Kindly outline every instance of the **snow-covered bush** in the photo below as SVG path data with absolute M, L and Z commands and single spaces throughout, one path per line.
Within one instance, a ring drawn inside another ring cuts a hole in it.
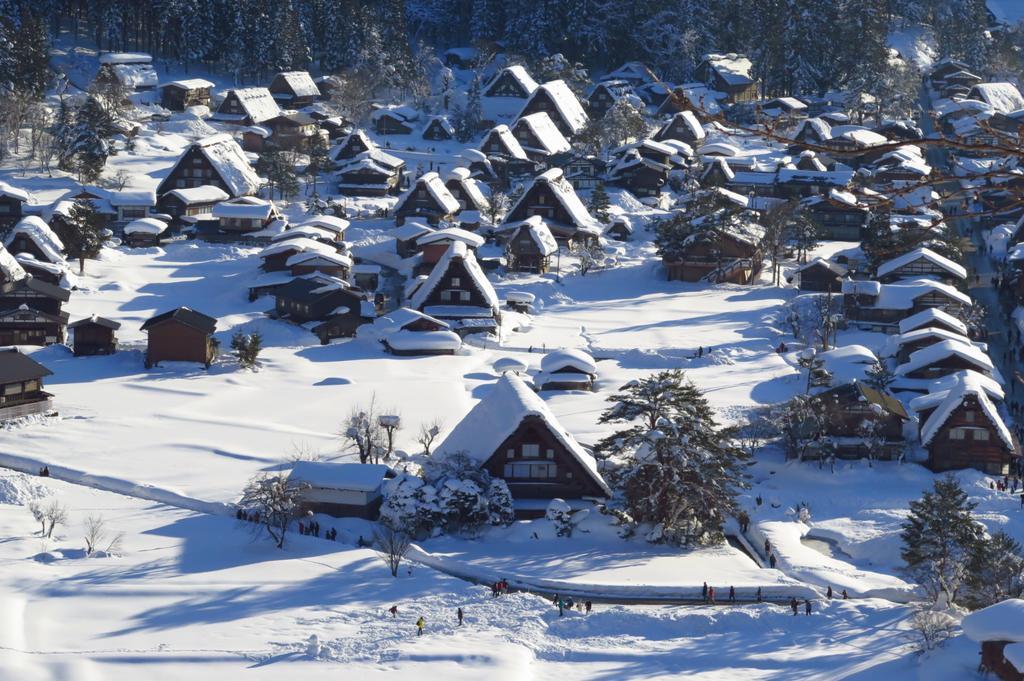
M 568 503 L 561 499 L 555 497 L 549 504 L 546 510 L 545 516 L 547 520 L 551 521 L 555 527 L 557 536 L 571 537 L 574 531 L 583 519 L 589 515 L 589 509 L 581 509 L 574 512 Z

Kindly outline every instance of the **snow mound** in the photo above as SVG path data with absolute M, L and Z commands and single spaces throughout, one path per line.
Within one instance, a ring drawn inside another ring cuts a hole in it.
M 34 500 L 46 497 L 50 494 L 48 489 L 23 473 L 5 470 L 0 475 L 0 503 L 12 505 L 24 505 Z

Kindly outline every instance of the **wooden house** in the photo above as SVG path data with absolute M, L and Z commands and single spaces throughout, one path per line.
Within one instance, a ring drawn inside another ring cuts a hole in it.
M 991 475 L 1007 475 L 1020 455 L 1020 444 L 1006 425 L 993 400 L 1000 398 L 990 394 L 984 385 L 973 376 L 966 375 L 947 389 L 933 392 L 910 401 L 910 408 L 917 413 L 920 426 L 920 441 L 928 453 L 928 467 L 937 472 L 968 468 L 974 468 Z
M 124 224 L 130 221 L 149 216 L 151 209 L 156 206 L 157 200 L 155 193 L 151 191 L 127 190 L 109 191 L 107 198 L 111 207 L 115 211 L 114 222 L 118 224 Z
M 492 97 L 528 99 L 539 86 L 522 65 L 513 65 L 500 70 L 484 88 L 482 93 L 482 97 Z
M 116 352 L 117 339 L 115 333 L 120 327 L 121 323 L 94 315 L 75 321 L 68 325 L 68 329 L 72 331 L 73 351 L 75 356 L 109 355 Z
M 597 119 L 603 118 L 608 111 L 618 100 L 632 94 L 633 86 L 625 80 L 605 80 L 594 85 L 587 97 L 587 110 L 590 117 Z
M 542 517 L 548 502 L 556 498 L 578 503 L 610 496 L 610 490 L 598 472 L 595 460 L 558 421 L 546 404 L 517 374 L 505 374 L 462 419 L 436 448 L 433 456 L 439 459 L 456 454 L 464 454 L 495 478 L 503 479 L 508 485 L 515 501 L 517 518 Z
M 609 185 L 624 188 L 638 198 L 659 196 L 667 182 L 669 172 L 673 169 L 672 165 L 655 160 L 631 144 L 629 148 L 619 151 L 607 171 L 607 181 Z
M 846 277 L 849 271 L 845 265 L 817 257 L 795 269 L 789 281 L 795 282 L 800 291 L 813 292 L 829 292 L 838 294 L 841 290 L 843 281 Z
M 1017 598 L 1010 598 L 968 614 L 962 619 L 961 626 L 967 638 L 980 645 L 980 663 L 977 668 L 980 675 L 1002 681 L 1024 681 L 1024 600 Z
M 565 82 L 561 80 L 554 80 L 539 86 L 530 96 L 520 112 L 518 118 L 541 112 L 547 113 L 556 127 L 566 139 L 570 139 L 584 129 L 589 119 L 579 100 Z
M 325 241 L 337 244 L 344 244 L 344 237 L 350 225 L 349 221 L 343 218 L 331 215 L 315 215 L 309 217 L 299 224 L 288 230 L 297 229 L 312 228 L 329 234 Z
M 607 179 L 606 175 L 607 165 L 604 160 L 592 155 L 577 154 L 572 156 L 562 164 L 563 174 L 574 190 L 593 190 L 598 186 L 605 183 Z
M 819 407 L 825 418 L 823 435 L 830 437 L 836 446 L 836 455 L 841 458 L 861 458 L 868 454 L 862 433 L 863 424 L 868 420 L 880 423 L 878 434 L 883 440 L 881 459 L 897 459 L 902 453 L 906 444 L 902 427 L 909 417 L 901 402 L 890 394 L 871 387 L 860 381 L 854 381 L 818 393 L 811 398 Z
M 322 134 L 316 121 L 307 114 L 299 112 L 293 112 L 282 114 L 269 119 L 260 126 L 269 129 L 271 134 L 266 143 L 273 149 L 304 152 L 308 150 L 314 137 Z
M 985 352 L 976 346 L 957 337 L 932 343 L 910 353 L 905 362 L 896 367 L 895 375 L 915 379 L 934 379 L 963 371 L 970 370 L 990 378 L 995 372 L 993 363 Z
M 380 135 L 411 135 L 420 118 L 419 112 L 414 108 L 402 105 L 403 106 L 386 106 L 376 109 L 371 115 L 371 121 L 373 122 L 375 131 Z
M 230 198 L 228 194 L 218 186 L 210 185 L 203 185 L 196 187 L 171 190 L 161 196 L 156 204 L 158 212 L 169 215 L 175 223 L 180 224 L 183 217 L 209 214 L 215 205 Z
M 928 307 L 919 312 L 900 320 L 898 324 L 898 332 L 902 335 L 923 328 L 937 328 L 962 336 L 967 336 L 969 330 L 965 323 L 940 308 L 934 307 Z
M 685 239 L 682 252 L 677 259 L 662 259 L 669 281 L 678 280 L 692 282 L 704 280 L 715 283 L 751 284 L 755 281 L 763 266 L 764 254 L 761 246 L 764 236 L 764 228 L 749 219 L 740 218 L 729 224 L 695 231 Z
M 155 194 L 160 197 L 173 190 L 207 186 L 216 186 L 233 197 L 256 195 L 262 185 L 262 181 L 253 168 L 240 146 L 230 135 L 218 134 L 193 143 L 184 151 L 169 173 L 161 182 Z
M 230 89 L 210 119 L 221 123 L 245 126 L 252 126 L 259 125 L 281 114 L 280 108 L 267 88 L 258 87 Z
M 555 125 L 547 113 L 541 112 L 520 117 L 511 128 L 513 134 L 529 159 L 536 161 L 543 161 L 549 157 L 568 152 L 572 149 L 571 145 Z
M 208 368 L 215 358 L 219 344 L 213 336 L 216 329 L 216 319 L 186 307 L 179 307 L 150 318 L 140 328 L 148 334 L 145 362 L 146 369 L 156 365 L 163 361 L 197 362 L 204 365 Z
M 288 261 L 297 254 L 309 252 L 329 255 L 336 254 L 338 250 L 335 245 L 328 244 L 306 237 L 291 238 L 276 240 L 260 252 L 259 256 L 262 262 L 261 267 L 264 271 L 271 272 L 289 270 Z
M 245 196 L 220 202 L 214 206 L 211 212 L 213 218 L 217 219 L 219 229 L 226 232 L 239 233 L 250 233 L 268 228 L 272 223 L 283 220 L 283 216 L 272 201 L 254 197 Z
M 209 107 L 211 103 L 211 90 L 215 84 L 205 79 L 193 78 L 173 81 L 160 85 L 161 95 L 161 106 L 172 111 L 182 112 L 193 106 L 204 106 Z
M 353 266 L 351 257 L 344 253 L 337 253 L 304 251 L 287 258 L 286 265 L 293 276 L 302 276 L 314 273 L 320 273 L 342 279 L 347 279 L 352 270 Z
M 444 185 L 459 204 L 460 208 L 458 215 L 460 227 L 471 231 L 479 227 L 484 215 L 490 212 L 490 202 L 485 192 L 485 187 L 480 181 L 473 177 L 470 169 L 465 167 L 456 167 L 450 171 Z
M 134 220 L 123 227 L 124 244 L 131 247 L 152 247 L 159 246 L 169 226 L 167 222 L 154 217 L 147 217 Z
M 452 331 L 448 323 L 412 309 L 402 307 L 377 320 L 383 329 L 381 341 L 389 353 L 399 356 L 430 356 L 455 354 L 462 346 L 462 338 Z
M 308 72 L 304 71 L 290 71 L 276 74 L 268 89 L 273 99 L 282 107 L 290 109 L 300 109 L 308 106 L 319 100 L 321 96 L 320 90 Z
M 725 93 L 727 103 L 748 102 L 757 100 L 759 96 L 760 81 L 752 77 L 753 64 L 745 55 L 730 53 L 726 54 L 706 54 L 695 70 L 695 77 L 706 84 L 710 89 Z
M 0 285 L 19 280 L 25 278 L 27 273 L 16 257 L 7 250 L 6 247 L 0 244 Z
M 558 245 L 550 230 L 540 216 L 531 216 L 512 229 L 505 246 L 507 268 L 513 271 L 521 271 L 545 273 L 549 270 L 551 258 L 558 250 Z
M 69 315 L 61 308 L 70 298 L 69 291 L 31 276 L 26 277 L 0 285 L 0 345 L 47 345 L 63 343 L 66 337 L 66 328 Z
M 508 159 L 529 160 L 529 157 L 511 130 L 507 125 L 501 124 L 491 129 L 484 137 L 479 148 L 481 152 L 489 156 L 495 156 Z
M 322 514 L 340 518 L 361 518 L 367 520 L 377 520 L 382 500 L 382 487 L 387 478 L 395 476 L 387 466 L 382 464 L 342 463 L 319 461 L 297 461 L 292 466 L 288 480 L 298 489 L 297 502 L 300 513 Z
M 663 141 L 671 139 L 678 140 L 691 145 L 699 145 L 705 140 L 706 134 L 700 122 L 692 111 L 686 110 L 678 112 L 656 132 L 653 139 L 657 141 Z
M 476 67 L 479 63 L 480 55 L 478 49 L 470 46 L 458 46 L 449 48 L 442 53 L 442 58 L 446 66 L 462 69 L 471 69 Z
M 432 225 L 436 225 L 443 220 L 450 220 L 461 208 L 460 204 L 450 192 L 437 172 L 428 172 L 418 178 L 409 190 L 401 196 L 393 212 L 396 224 L 400 226 L 409 218 L 422 218 Z
M 483 237 L 463 229 L 457 228 L 448 228 L 439 230 L 433 230 L 420 236 L 415 241 L 421 257 L 421 263 L 427 273 L 431 270 L 434 264 L 441 260 L 452 244 L 458 242 L 464 244 L 469 253 L 475 253 L 476 249 L 484 245 L 485 241 Z
M 97 85 L 118 87 L 128 94 L 152 92 L 158 85 L 159 79 L 152 63 L 152 56 L 144 53 L 107 52 L 99 56 L 100 66 L 94 81 Z
M 422 133 L 423 139 L 437 141 L 447 141 L 454 138 L 455 131 L 447 116 L 431 116 L 424 127 Z
M 55 264 L 38 260 L 28 253 L 20 253 L 13 258 L 26 274 L 38 280 L 70 290 L 74 289 L 77 285 L 77 277 L 69 269 L 68 265 L 64 262 Z M 4 266 L 0 264 L 0 271 Z
M 542 218 L 556 239 L 565 242 L 588 244 L 595 242 L 600 232 L 599 224 L 591 215 L 559 168 L 552 168 L 533 179 L 514 206 L 509 211 L 505 218 L 505 224 L 519 223 L 534 215 Z
M 906 279 L 933 278 L 948 284 L 957 284 L 965 282 L 967 278 L 967 272 L 964 267 L 925 247 L 920 247 L 883 263 L 878 266 L 876 273 L 876 278 L 883 283 L 890 283 Z
M 969 65 L 965 62 L 948 57 L 945 57 L 934 63 L 928 73 L 928 79 L 934 83 L 939 83 L 944 81 L 946 77 L 956 72 L 970 69 Z
M 818 227 L 819 235 L 824 239 L 846 241 L 861 241 L 870 214 L 869 208 L 858 201 L 853 195 L 841 190 L 831 189 L 824 194 L 807 197 L 801 201 L 800 208 Z
M 396 253 L 403 258 L 407 258 L 412 256 L 419 252 L 419 248 L 416 241 L 421 237 L 434 231 L 432 228 L 418 221 L 409 221 L 402 226 L 392 231 L 391 234 L 394 238 L 396 243 Z
M 343 163 L 336 172 L 338 193 L 355 196 L 383 196 L 400 193 L 406 164 L 400 159 L 375 148 L 361 153 Z
M 620 241 L 628 241 L 632 237 L 634 230 L 632 222 L 628 216 L 620 215 L 613 218 L 603 234 L 608 238 Z
M 626 82 L 633 86 L 640 86 L 659 82 L 658 78 L 648 65 L 639 61 L 628 61 L 603 76 L 602 81 L 610 80 L 615 81 L 617 80 Z
M 24 215 L 24 206 L 30 201 L 28 192 L 4 182 L 0 182 L 0 234 L 21 220 Z
M 594 387 L 594 381 L 597 375 L 597 368 L 593 358 L 587 353 L 578 349 L 560 349 L 548 353 L 541 359 L 540 372 L 534 377 L 534 385 L 538 391 L 563 390 L 575 390 L 592 391 Z
M 847 321 L 864 330 L 896 333 L 901 320 L 930 308 L 937 308 L 953 316 L 972 305 L 971 298 L 953 287 L 934 280 L 922 279 L 883 285 L 878 281 L 846 279 L 842 285 L 844 315 Z
M 819 117 L 812 117 L 799 120 L 791 137 L 797 146 L 808 145 L 816 146 L 826 144 L 831 138 L 831 124 L 826 120 Z
M 373 150 L 377 148 L 375 144 L 369 139 L 364 131 L 358 129 L 351 132 L 329 151 L 329 155 L 332 161 L 341 163 L 346 160 L 353 159 L 365 152 Z
M 15 349 L 0 350 L 0 421 L 4 421 L 49 412 L 52 408 L 52 395 L 44 390 L 44 378 L 53 374 L 46 367 Z
M 373 303 L 365 299 L 365 292 L 350 286 L 338 278 L 326 284 L 323 277 L 299 277 L 280 287 L 274 289 L 275 305 L 273 314 L 276 318 L 288 320 L 305 327 L 318 336 L 322 344 L 327 344 L 331 339 L 354 336 L 358 327 L 375 317 Z
M 4 240 L 4 246 L 8 251 L 16 256 L 22 253 L 31 254 L 37 261 L 60 264 L 66 262 L 63 253 L 64 245 L 54 231 L 39 216 L 29 215 L 22 218 L 8 234 Z
M 944 341 L 953 341 L 969 345 L 973 342 L 967 336 L 938 327 L 924 327 L 896 335 L 891 337 L 886 347 L 888 354 L 895 356 L 897 363 L 906 364 L 909 360 L 911 355 L 919 350 L 923 349 Z
M 380 289 L 382 281 L 382 266 L 366 262 L 361 262 L 353 265 L 351 271 L 352 280 L 357 287 L 369 292 L 375 292 Z
M 500 304 L 496 293 L 473 254 L 461 240 L 450 245 L 425 280 L 420 283 L 410 297 L 409 306 L 430 316 L 446 321 L 460 335 L 472 333 L 496 331 L 500 316 Z

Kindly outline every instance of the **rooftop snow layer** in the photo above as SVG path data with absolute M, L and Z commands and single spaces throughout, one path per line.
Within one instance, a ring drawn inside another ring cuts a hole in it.
M 293 463 L 289 480 L 306 483 L 313 487 L 368 492 L 373 492 L 379 489 L 389 469 L 385 464 L 340 463 L 317 461 L 299 461 Z
M 948 272 L 959 279 L 966 279 L 968 273 L 964 267 L 925 247 L 921 247 L 880 264 L 877 270 L 877 276 L 882 277 L 914 262 L 923 259 Z

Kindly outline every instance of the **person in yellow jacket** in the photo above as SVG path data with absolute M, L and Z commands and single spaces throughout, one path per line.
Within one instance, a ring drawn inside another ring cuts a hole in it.
M 425 625 L 425 620 L 421 615 L 416 622 L 417 630 L 417 636 L 421 636 L 423 632 Z

